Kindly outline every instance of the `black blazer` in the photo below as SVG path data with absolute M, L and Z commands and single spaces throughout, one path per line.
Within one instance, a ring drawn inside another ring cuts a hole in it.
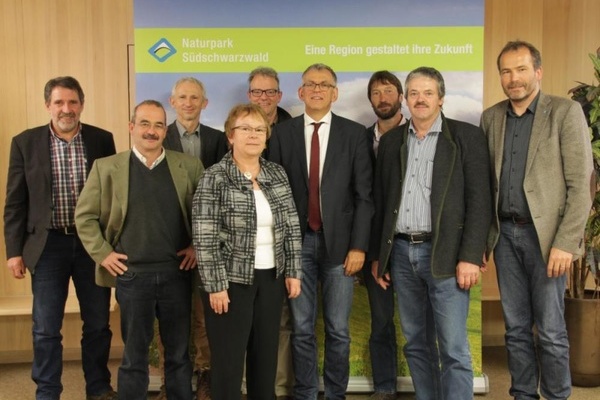
M 455 276 L 455 271 L 458 260 L 480 265 L 485 250 L 486 240 L 492 216 L 489 157 L 486 139 L 481 129 L 471 124 L 446 118 L 443 117 L 442 131 L 438 139 L 435 153 L 430 197 L 432 224 L 432 251 L 431 260 L 432 272 L 435 277 L 446 277 Z M 388 131 L 381 139 L 378 152 L 374 186 L 375 216 L 373 220 L 373 229 L 370 259 L 379 260 L 379 276 L 383 275 L 387 270 L 394 239 L 394 233 L 400 205 L 404 178 L 406 171 L 408 152 L 407 142 L 409 123 Z
M 52 201 L 52 190 L 49 137 L 50 133 L 49 125 L 46 125 L 26 130 L 12 139 L 7 184 L 7 190 L 4 214 L 4 228 L 6 251 L 7 258 L 22 256 L 26 266 L 32 274 L 46 243 L 48 232 L 50 227 L 53 206 Z M 88 175 L 95 160 L 99 158 L 115 154 L 115 146 L 112 134 L 102 129 L 83 123 L 81 132 L 87 155 L 87 171 Z
M 200 158 L 205 169 L 220 161 L 225 154 L 227 153 L 228 149 L 227 139 L 225 133 L 205 125 L 200 124 L 201 155 Z M 181 152 L 183 152 L 180 135 L 175 122 L 169 125 L 165 139 L 163 143 L 164 148 Z
M 323 229 L 327 251 L 332 263 L 343 264 L 350 249 L 368 250 L 371 220 L 373 212 L 373 205 L 371 196 L 372 174 L 372 165 L 364 126 L 333 114 L 320 188 Z M 308 220 L 308 164 L 304 136 L 304 115 L 276 124 L 270 141 L 269 159 L 282 165 L 289 178 L 298 214 L 303 236 L 306 231 Z

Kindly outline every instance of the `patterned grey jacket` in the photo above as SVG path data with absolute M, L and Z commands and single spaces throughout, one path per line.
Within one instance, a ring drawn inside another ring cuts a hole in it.
M 256 246 L 256 234 L 257 228 L 255 204 L 251 182 L 245 178 L 234 163 L 231 152 L 228 152 L 220 162 L 207 169 L 200 181 L 194 196 L 192 214 L 193 243 L 196 250 L 201 289 L 209 293 L 219 292 L 227 289 L 230 282 L 252 285 L 254 276 L 254 254 Z M 274 223 L 275 263 L 278 277 L 281 273 L 286 277 L 301 278 L 301 233 L 295 206 L 287 177 L 283 168 L 276 164 L 260 158 L 261 169 L 256 181 L 270 205 Z

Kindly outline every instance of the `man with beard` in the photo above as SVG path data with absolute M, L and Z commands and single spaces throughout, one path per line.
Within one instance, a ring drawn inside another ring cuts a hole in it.
M 112 334 L 109 328 L 110 289 L 97 286 L 94 282 L 94 262 L 85 251 L 75 228 L 74 212 L 76 203 L 90 169 L 96 159 L 114 154 L 115 148 L 112 134 L 96 127 L 79 122 L 84 106 L 84 93 L 76 79 L 67 76 L 48 80 L 44 91 L 45 103 L 51 118 L 50 124 L 27 130 L 13 138 L 11 146 L 4 217 L 4 228 L 8 268 L 15 279 L 23 279 L 28 269 L 31 274 L 33 301 L 33 349 L 32 378 L 37 385 L 36 399 L 59 399 L 63 388 L 61 381 L 63 353 L 61 331 L 70 278 L 76 289 L 83 326 L 81 345 L 87 400 L 108 400 L 118 398 L 110 384 L 110 373 L 107 367 Z
M 522 41 L 508 42 L 496 59 L 503 91 L 508 98 L 484 111 L 480 122 L 487 137 L 491 160 L 495 218 L 488 237 L 488 253 L 493 250 L 506 329 L 505 337 L 511 381 L 510 395 L 516 399 L 539 399 L 538 390 L 545 399 L 567 399 L 571 392 L 569 365 L 569 347 L 564 318 L 564 296 L 566 280 L 573 259 L 584 252 L 584 231 L 591 204 L 590 187 L 593 171 L 592 153 L 586 119 L 579 104 L 571 100 L 545 94 L 540 91 L 542 72 L 541 54 L 532 44 Z M 535 323 L 537 335 L 532 332 Z
M 363 277 L 368 293 L 371 315 L 371 332 L 369 340 L 369 347 L 371 359 L 373 385 L 375 393 L 370 397 L 379 400 L 391 400 L 396 398 L 397 354 L 396 331 L 394 321 L 394 293 L 389 274 L 385 275 L 383 279 L 386 289 L 377 284 L 377 270 L 372 270 L 369 261 L 363 269 Z M 401 112 L 401 105 L 403 98 L 403 91 L 401 82 L 396 76 L 388 71 L 384 70 L 375 72 L 369 80 L 367 94 L 369 100 L 378 119 L 372 126 L 367 129 L 367 138 L 372 149 L 371 156 L 374 168 L 380 139 L 385 133 L 392 129 L 404 124 L 406 120 Z
M 129 126 L 132 144 L 132 149 L 95 162 L 75 210 L 75 222 L 83 245 L 97 264 L 97 284 L 104 286 L 116 286 L 116 294 L 121 312 L 121 324 L 124 347 L 123 358 L 118 375 L 119 398 L 130 400 L 146 400 L 149 380 L 148 371 L 148 353 L 154 330 L 154 322 L 157 317 L 165 355 L 165 384 L 167 397 L 171 400 L 192 400 L 192 370 L 188 352 L 190 329 L 191 297 L 191 274 L 196 273 L 196 254 L 191 242 L 191 201 L 203 168 L 199 159 L 176 151 L 164 149 L 162 144 L 166 135 L 166 113 L 161 103 L 148 99 L 135 107 Z

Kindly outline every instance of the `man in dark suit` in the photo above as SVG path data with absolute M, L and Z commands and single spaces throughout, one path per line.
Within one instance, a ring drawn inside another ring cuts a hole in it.
M 584 232 L 591 205 L 589 186 L 593 175 L 592 151 L 586 119 L 579 104 L 571 100 L 542 93 L 539 88 L 542 77 L 542 64 L 540 52 L 531 44 L 523 41 L 508 42 L 498 56 L 497 65 L 503 90 L 508 98 L 485 110 L 482 116 L 481 125 L 487 137 L 493 172 L 492 181 L 495 214 L 488 238 L 488 252 L 493 250 L 506 329 L 505 337 L 511 381 L 510 396 L 519 399 L 539 399 L 538 391 L 545 399 L 567 399 L 571 392 L 571 379 L 569 369 L 569 346 L 564 317 L 564 295 L 567 276 L 573 258 L 583 255 Z M 535 323 L 537 335 L 533 329 Z
M 282 98 L 283 94 L 279 86 L 279 78 L 277 73 L 273 68 L 267 67 L 258 67 L 251 71 L 248 78 L 249 89 L 248 90 L 248 100 L 253 103 L 259 105 L 264 111 L 272 127 L 276 124 L 282 122 L 291 118 L 291 115 L 285 110 L 278 106 Z
M 51 117 L 50 124 L 27 130 L 13 138 L 11 146 L 4 217 L 4 229 L 8 268 L 16 279 L 24 279 L 27 269 L 31 272 L 33 299 L 33 340 L 34 358 L 32 368 L 32 378 L 37 384 L 36 399 L 59 399 L 62 389 L 61 379 L 62 367 L 62 339 L 61 330 L 70 279 L 74 282 L 83 322 L 82 346 L 82 365 L 86 382 L 87 400 L 104 400 L 117 398 L 110 384 L 110 373 L 107 367 L 112 334 L 109 328 L 110 289 L 96 286 L 94 279 L 94 263 L 83 247 L 75 229 L 74 212 L 77 199 L 95 159 L 115 154 L 115 147 L 112 134 L 104 130 L 79 122 L 84 103 L 84 94 L 77 80 L 71 77 L 58 77 L 47 82 L 44 92 L 46 107 Z
M 168 126 L 167 135 L 162 145 L 167 149 L 182 152 L 200 158 L 203 164 L 204 168 L 208 168 L 219 161 L 228 150 L 226 137 L 223 132 L 200 123 L 201 113 L 208 105 L 208 99 L 203 84 L 198 80 L 192 77 L 185 77 L 180 79 L 174 84 L 169 102 L 171 106 L 176 112 L 176 120 Z
M 349 317 L 353 296 L 354 274 L 362 268 L 369 240 L 369 233 L 373 209 L 371 197 L 372 169 L 365 129 L 362 125 L 333 114 L 330 109 L 338 94 L 336 73 L 325 64 L 314 64 L 307 68 L 302 75 L 302 85 L 298 90 L 299 97 L 305 104 L 305 114 L 275 126 L 270 143 L 270 159 L 284 166 L 289 179 L 300 221 L 303 238 L 303 290 L 301 295 L 290 302 L 293 322 L 292 349 L 295 376 L 294 399 L 316 399 L 319 388 L 318 365 L 315 331 L 318 284 L 320 280 L 325 324 L 325 346 L 324 375 L 325 397 L 331 399 L 344 399 L 349 377 Z
M 165 149 L 183 152 L 200 159 L 204 168 L 208 168 L 219 161 L 228 150 L 226 135 L 222 132 L 200 123 L 201 113 L 208 104 L 204 85 L 194 77 L 184 77 L 175 82 L 170 99 L 170 105 L 176 112 L 176 120 L 168 126 L 167 134 L 163 144 Z M 203 400 L 209 399 L 210 352 L 204 319 L 204 308 L 197 289 L 198 285 L 194 283 L 193 296 L 193 310 L 192 317 L 194 334 L 193 339 L 195 350 L 194 370 L 197 376 L 197 400 Z M 166 400 L 166 392 L 163 384 L 157 400 Z M 159 345 L 160 367 L 163 368 L 162 345 Z M 194 273 L 194 282 L 198 279 L 198 274 Z
M 250 102 L 259 105 L 265 113 L 272 127 L 287 120 L 291 119 L 291 115 L 285 110 L 278 106 L 282 98 L 283 93 L 280 89 L 278 73 L 272 68 L 268 67 L 258 67 L 250 72 L 248 79 L 248 91 L 247 95 Z M 279 339 L 278 360 L 275 392 L 278 399 L 285 399 L 292 398 L 294 379 L 291 350 L 291 317 L 288 300 L 289 299 L 285 298 L 282 310 Z M 263 157 L 268 159 L 268 147 L 269 139 L 267 139 L 267 147 L 263 152 Z
M 371 247 L 378 280 L 383 288 L 387 284 L 384 275 L 390 273 L 397 297 L 402 330 L 406 340 L 404 350 L 417 398 L 469 400 L 473 399 L 473 375 L 466 326 L 469 304 L 469 289 L 478 282 L 485 246 L 487 232 L 491 221 L 491 196 L 489 184 L 489 162 L 485 137 L 479 128 L 466 123 L 445 118 L 441 110 L 445 93 L 444 79 L 436 69 L 421 66 L 408 75 L 405 86 L 408 106 L 412 116 L 410 122 L 391 131 L 382 137 L 378 153 L 374 187 L 375 214 Z M 427 310 L 431 306 L 438 339 L 440 363 L 432 364 L 431 337 L 427 333 L 431 326 Z

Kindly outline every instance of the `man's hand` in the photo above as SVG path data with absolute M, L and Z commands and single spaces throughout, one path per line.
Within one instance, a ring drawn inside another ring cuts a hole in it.
M 128 269 L 126 265 L 121 262 L 121 260 L 127 260 L 127 255 L 118 253 L 113 251 L 99 264 L 103 267 L 106 268 L 111 275 L 115 277 L 118 275 L 122 275 Z
M 17 257 L 12 257 L 7 260 L 7 266 L 10 270 L 14 278 L 21 279 L 25 278 L 27 269 L 23 261 L 22 256 L 15 256 Z
M 569 273 L 573 257 L 571 253 L 552 247 L 550 253 L 547 268 L 547 277 L 559 277 L 566 273 Z
M 216 314 L 228 313 L 228 305 L 230 301 L 228 296 L 227 289 L 219 292 L 213 293 L 209 293 L 209 298 L 210 306 Z
M 487 272 L 487 265 L 488 259 L 485 252 L 483 253 L 482 264 L 480 268 L 480 272 L 484 273 Z
M 296 278 L 286 278 L 285 281 L 286 288 L 288 293 L 288 298 L 293 299 L 291 298 L 295 298 L 299 296 L 301 292 L 301 280 Z
M 196 253 L 193 247 L 191 245 L 184 249 L 177 252 L 176 255 L 184 257 L 179 267 L 180 270 L 189 270 L 194 268 L 197 266 Z
M 384 274 L 383 277 L 379 278 L 378 275 L 378 265 L 379 265 L 378 261 L 373 261 L 371 264 L 371 273 L 377 284 L 383 288 L 385 291 L 390 286 L 391 282 L 390 276 L 389 272 Z
M 464 290 L 468 290 L 469 289 L 478 283 L 480 271 L 480 266 L 470 263 L 462 261 L 459 261 L 456 268 L 456 272 L 457 282 L 460 288 Z
M 352 276 L 361 269 L 364 263 L 365 257 L 365 252 L 361 250 L 351 249 L 348 253 L 344 263 L 345 275 L 348 276 Z

